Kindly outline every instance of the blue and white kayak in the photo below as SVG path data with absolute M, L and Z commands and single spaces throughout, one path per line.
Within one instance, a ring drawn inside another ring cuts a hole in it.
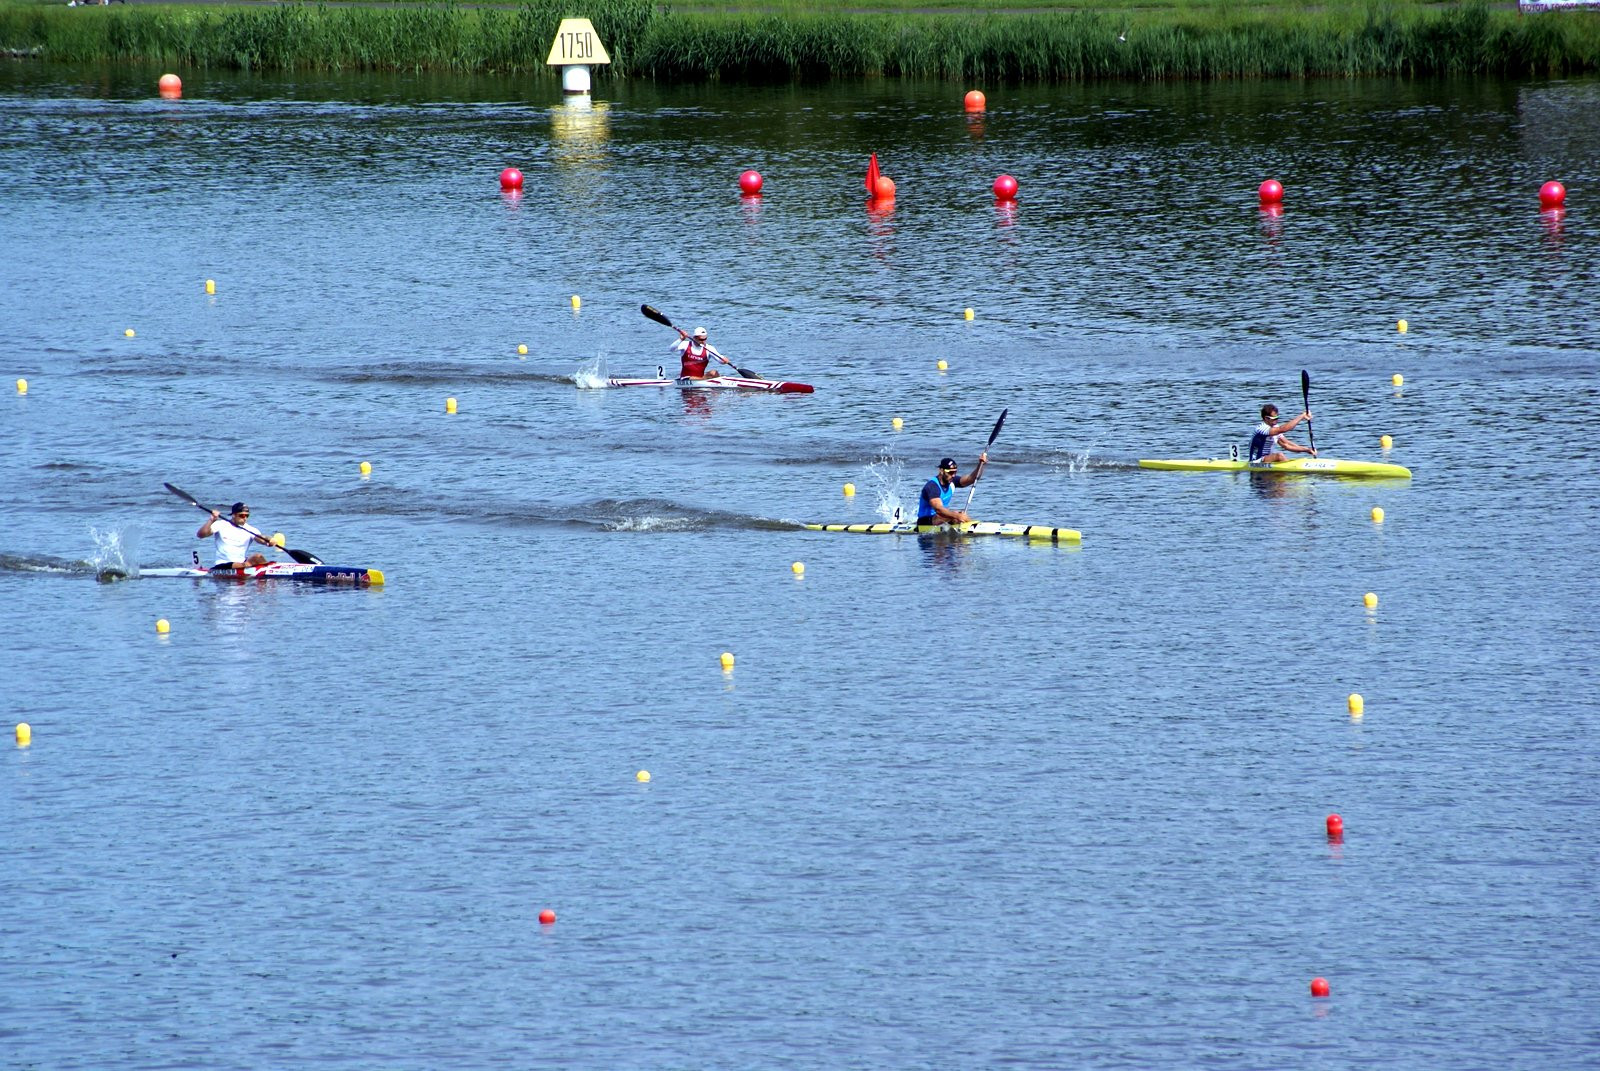
M 941 537 L 1006 536 L 1062 543 L 1081 543 L 1081 534 L 1078 530 L 1038 525 L 975 521 L 962 524 L 931 526 L 921 526 L 911 523 L 888 523 L 805 524 L 807 530 L 864 534 L 885 534 Z
M 384 574 L 378 569 L 317 564 L 313 565 L 283 562 L 276 562 L 260 566 L 250 566 L 234 569 L 214 570 L 197 567 L 152 568 L 139 570 L 137 576 L 141 578 L 185 578 L 233 581 L 270 580 L 287 580 L 329 584 L 380 585 L 384 584 Z

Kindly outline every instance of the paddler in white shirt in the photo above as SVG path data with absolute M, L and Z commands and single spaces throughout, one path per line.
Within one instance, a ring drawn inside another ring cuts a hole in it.
M 719 373 L 714 369 L 708 370 L 708 362 L 713 356 L 720 360 L 726 360 L 708 342 L 708 331 L 706 327 L 700 326 L 694 329 L 692 336 L 679 328 L 679 341 L 673 344 L 673 349 L 681 355 L 680 378 L 701 379 L 716 377 Z
M 253 542 L 259 542 L 268 546 L 276 546 L 274 542 L 248 523 L 250 509 L 244 502 L 236 502 L 231 507 L 229 519 L 223 519 L 219 510 L 212 510 L 208 519 L 197 531 L 197 539 L 214 538 L 216 560 L 211 569 L 236 569 L 270 564 L 270 560 L 260 553 L 250 554 L 249 549 Z

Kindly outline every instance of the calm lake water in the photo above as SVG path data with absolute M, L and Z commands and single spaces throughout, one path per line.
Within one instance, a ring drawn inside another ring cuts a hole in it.
M 1347 81 L 987 90 L 988 113 L 963 114 L 960 85 L 886 82 L 775 89 L 601 85 L 591 108 L 564 105 L 545 83 L 364 77 L 281 80 L 186 72 L 184 100 L 157 99 L 156 70 L 112 71 L 0 66 L 0 858 L 0 1065 L 9 1068 L 1568 1068 L 1600 1066 L 1596 621 L 1600 479 L 1589 455 L 1600 412 L 1600 83 Z M 187 564 L 202 517 L 161 485 L 253 505 L 252 521 L 332 563 L 382 568 L 389 583 L 370 589 L 94 577 L 100 568 Z M 1082 547 L 805 532 L 802 521 L 869 521 L 912 499 L 943 453 L 970 465 L 1002 408 L 1010 413 L 971 508 L 980 518 L 1080 528 Z M 1323 455 L 1404 463 L 1415 478 L 1377 483 L 1143 471 L 1139 457 L 1212 457 L 1245 440 L 1264 401 L 1298 413 L 1303 368 Z M 676 336 L 638 313 L 643 302 L 710 336 L 739 365 L 817 386 L 813 396 L 688 396 L 652 389 L 579 389 L 600 374 L 650 375 Z M 861 181 L 871 152 L 900 188 L 893 209 L 869 208 Z M 1537 189 L 1556 178 L 1572 191 L 1566 212 L 1540 214 Z M 1255 203 L 1266 177 L 1288 189 L 1281 215 Z M 989 193 L 1002 171 L 1021 182 L 1014 206 Z M 766 176 L 759 200 L 738 195 L 744 168 Z M 504 166 L 526 174 L 521 197 L 497 189 Z

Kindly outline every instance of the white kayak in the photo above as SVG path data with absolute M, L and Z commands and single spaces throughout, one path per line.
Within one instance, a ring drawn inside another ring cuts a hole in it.
M 607 378 L 607 385 L 611 387 L 674 387 L 685 391 L 716 390 L 753 391 L 786 394 L 809 394 L 814 392 L 814 387 L 808 384 L 737 376 L 718 375 L 701 378 L 681 377 L 673 378 L 665 377 L 663 369 L 658 367 L 656 378 Z

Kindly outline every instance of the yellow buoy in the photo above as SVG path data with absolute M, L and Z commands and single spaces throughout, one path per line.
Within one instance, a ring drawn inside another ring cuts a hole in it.
M 359 466 L 359 471 L 362 476 L 370 476 L 372 469 L 371 463 L 367 461 L 362 461 Z
M 1380 445 L 1382 449 L 1386 451 L 1392 448 L 1393 443 L 1392 436 L 1385 434 L 1380 437 Z
M 1407 333 L 1408 329 L 1408 324 L 1406 320 L 1402 319 L 1397 322 L 1398 332 L 1402 334 Z
M 948 367 L 947 361 L 941 358 L 937 363 L 937 369 L 942 372 L 947 371 Z
M 1397 373 L 1392 376 L 1391 381 L 1393 386 L 1398 387 L 1403 386 L 1404 378 L 1402 374 Z
M 730 652 L 723 652 L 720 657 L 720 664 L 724 670 L 730 670 L 734 667 L 735 661 L 735 656 Z
M 1364 699 L 1362 695 L 1358 693 L 1351 693 L 1348 697 L 1347 704 L 1350 714 L 1358 716 L 1364 713 Z
M 846 497 L 853 497 L 856 493 L 856 488 L 854 484 L 850 482 L 846 482 L 843 486 L 843 495 Z
M 973 308 L 969 307 L 964 309 L 963 315 L 965 320 L 970 321 L 975 318 L 975 313 Z
M 447 397 L 445 404 L 445 409 L 448 414 L 457 414 L 457 400 L 453 397 Z
M 1385 513 L 1382 507 L 1373 507 L 1371 511 L 1371 518 L 1374 523 L 1380 524 L 1384 522 Z
M 16 389 L 19 394 L 26 394 L 28 389 L 28 384 L 26 378 L 19 378 L 16 382 Z
M 124 331 L 125 337 L 135 337 L 135 332 L 133 328 L 129 328 Z
M 570 300 L 571 306 L 575 311 L 581 308 L 581 300 L 579 295 L 572 295 Z
M 162 618 L 157 620 L 155 627 L 158 634 L 166 634 L 170 632 L 170 624 L 167 619 Z
M 1363 602 L 1366 608 L 1371 609 L 1375 609 L 1378 605 L 1378 596 L 1372 592 L 1368 592 L 1363 597 Z
M 286 546 L 286 536 L 281 532 L 276 532 L 269 538 L 273 545 L 281 548 Z
M 525 355 L 529 352 L 526 344 L 518 344 L 517 351 L 519 355 Z
M 211 279 L 207 279 L 205 282 L 205 292 L 209 295 L 214 295 L 216 291 L 216 286 L 215 281 Z
M 803 575 L 805 571 L 805 566 L 803 562 L 799 561 L 792 562 L 791 568 L 792 572 L 797 575 Z
M 901 430 L 903 427 L 903 419 L 899 417 L 894 417 L 891 422 L 893 430 Z
M 23 747 L 29 746 L 31 742 L 31 727 L 28 723 L 24 722 L 16 724 L 15 731 L 15 736 L 18 746 Z
M 636 780 L 641 783 L 648 783 L 651 779 L 651 774 L 646 770 L 639 770 L 636 774 Z

